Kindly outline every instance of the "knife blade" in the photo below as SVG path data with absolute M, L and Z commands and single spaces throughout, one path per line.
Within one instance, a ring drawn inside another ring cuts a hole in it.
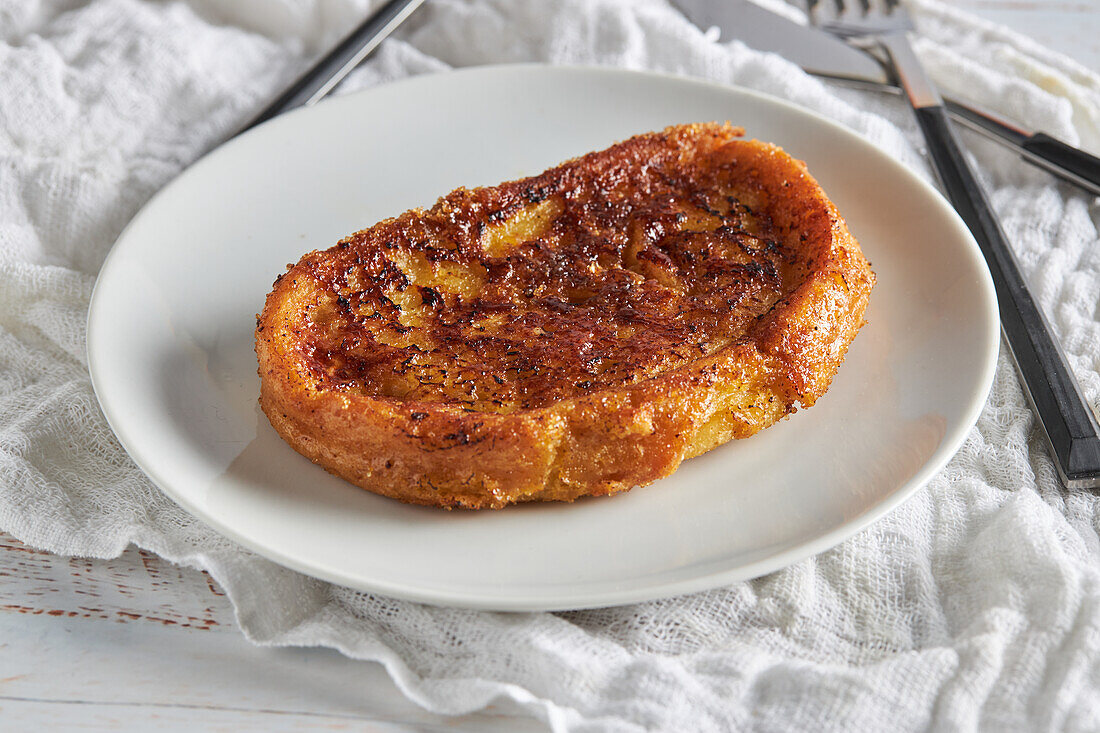
M 672 4 L 692 23 L 704 30 L 716 26 L 722 40 L 736 39 L 757 50 L 775 53 L 799 65 L 808 73 L 862 87 L 895 92 L 900 91 L 891 73 L 871 55 L 812 27 L 804 26 L 767 10 L 749 0 L 672 0 Z M 1016 152 L 1027 161 L 1096 195 L 1100 195 L 1100 159 L 1043 133 L 1027 130 L 987 110 L 946 98 L 945 105 L 955 120 Z
M 782 17 L 746 0 L 673 0 L 673 6 L 677 8 L 694 24 L 704 30 L 714 26 L 719 30 L 721 40 L 737 39 L 758 50 L 774 52 L 795 63 L 811 74 L 867 83 L 876 87 L 892 85 L 891 77 L 884 66 L 869 55 L 853 48 L 831 36 Z

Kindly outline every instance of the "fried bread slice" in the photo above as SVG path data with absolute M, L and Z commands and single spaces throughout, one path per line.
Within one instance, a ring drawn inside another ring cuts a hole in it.
M 522 180 L 449 193 L 428 210 L 413 210 L 349 236 L 331 249 L 309 253 L 277 279 L 256 325 L 262 408 L 279 434 L 299 452 L 354 485 L 407 502 L 446 507 L 497 508 L 513 503 L 612 494 L 668 476 L 685 460 L 732 439 L 747 437 L 802 407 L 809 407 L 826 391 L 862 321 L 875 276 L 843 219 L 803 164 L 770 143 L 740 140 L 743 131 L 727 124 L 695 124 L 644 134 Z

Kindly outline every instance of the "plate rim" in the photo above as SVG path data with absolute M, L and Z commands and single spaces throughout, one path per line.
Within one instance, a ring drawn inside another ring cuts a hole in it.
M 970 395 L 970 402 L 954 429 L 945 433 L 939 447 L 905 483 L 866 511 L 809 541 L 779 551 L 754 562 L 655 585 L 641 584 L 630 588 L 572 593 L 555 603 L 544 599 L 429 589 L 382 580 L 365 580 L 335 568 L 312 565 L 269 545 L 248 538 L 172 486 L 172 480 L 159 471 L 155 462 L 131 449 L 130 431 L 104 391 L 103 362 L 97 354 L 101 287 L 134 228 L 161 197 L 169 194 L 180 180 L 200 172 L 209 158 L 254 133 L 272 126 L 291 124 L 298 116 L 312 114 L 312 107 L 294 109 L 226 142 L 200 157 L 148 199 L 120 232 L 99 269 L 89 303 L 85 352 L 93 390 L 107 423 L 132 461 L 168 498 L 222 536 L 263 557 L 308 576 L 358 590 L 431 605 L 494 611 L 560 611 L 625 605 L 703 591 L 766 575 L 828 550 L 882 518 L 924 486 L 957 454 L 986 404 L 996 371 L 1000 341 L 999 313 L 992 278 L 977 243 L 956 211 L 937 189 L 884 150 L 846 126 L 798 104 L 746 87 L 670 73 L 591 65 L 553 65 L 540 62 L 467 67 L 412 76 L 324 100 L 316 106 L 333 107 L 386 88 L 434 83 L 454 75 L 493 75 L 503 73 L 574 74 L 647 78 L 693 86 L 713 92 L 742 95 L 828 127 L 879 157 L 897 174 L 923 190 L 962 235 L 959 243 L 974 263 L 987 312 L 984 320 L 990 324 L 979 388 Z

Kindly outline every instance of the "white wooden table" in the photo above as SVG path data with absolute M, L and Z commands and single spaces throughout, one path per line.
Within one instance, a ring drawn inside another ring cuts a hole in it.
M 545 727 L 504 705 L 458 719 L 429 714 L 405 699 L 379 665 L 350 660 L 329 649 L 262 649 L 247 642 L 237 628 L 230 603 L 205 573 L 173 566 L 147 553 L 131 549 L 113 561 L 64 558 L 32 550 L 0 532 L 0 731 L 81 730 L 185 731 L 215 729 L 246 731 L 275 731 L 323 728 L 369 731 L 540 731 Z M 957 6 L 1016 29 L 1094 69 L 1100 68 L 1100 0 L 956 0 Z
M 80 730 L 189 731 L 214 728 L 235 731 L 290 731 L 331 727 L 343 730 L 394 732 L 412 730 L 542 731 L 543 726 L 500 709 L 465 717 L 457 727 L 452 719 L 426 713 L 403 697 L 379 665 L 351 660 L 330 649 L 264 649 L 247 642 L 237 628 L 230 603 L 206 573 L 172 565 L 149 553 L 130 549 L 117 559 L 105 561 L 60 557 L 30 549 L 7 535 L 0 535 L 0 731 Z

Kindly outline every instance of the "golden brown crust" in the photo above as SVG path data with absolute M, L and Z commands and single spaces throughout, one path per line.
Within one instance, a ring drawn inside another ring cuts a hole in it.
M 373 492 L 420 504 L 477 508 L 614 493 L 670 475 L 681 461 L 729 440 L 749 436 L 824 394 L 859 327 L 875 277 L 840 215 L 802 164 L 769 143 L 739 140 L 739 128 L 703 123 L 642 135 L 523 180 L 475 190 L 457 189 L 427 211 L 413 210 L 349 237 L 330 250 L 310 253 L 278 279 L 256 326 L 262 406 L 278 433 L 300 452 L 339 476 Z

